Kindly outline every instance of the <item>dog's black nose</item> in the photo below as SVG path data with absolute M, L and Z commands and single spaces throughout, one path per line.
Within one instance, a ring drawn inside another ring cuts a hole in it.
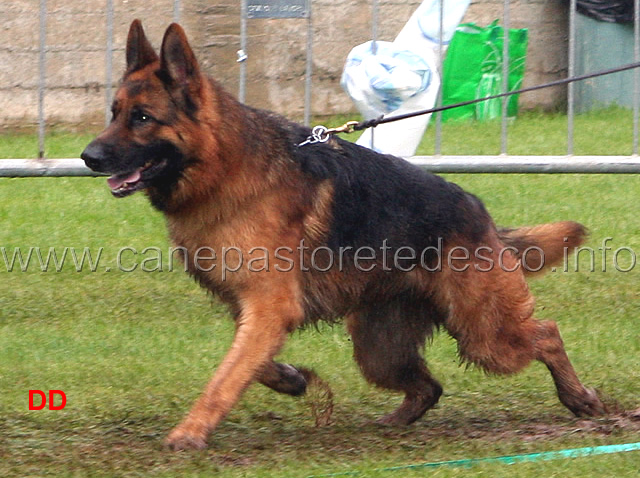
M 87 146 L 81 154 L 81 158 L 89 168 L 95 171 L 100 171 L 101 168 L 101 164 L 104 160 L 105 156 L 105 149 L 103 144 L 97 141 L 93 141 Z

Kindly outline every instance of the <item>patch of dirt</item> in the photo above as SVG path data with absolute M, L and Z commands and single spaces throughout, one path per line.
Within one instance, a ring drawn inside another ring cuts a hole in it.
M 504 431 L 501 436 L 507 439 L 517 436 L 521 439 L 527 441 L 533 441 L 541 439 L 552 438 L 575 433 L 586 433 L 607 436 L 619 431 L 640 431 L 640 414 L 637 411 L 633 412 L 625 412 L 613 415 L 608 415 L 603 417 L 584 419 L 577 419 L 576 421 L 562 425 L 540 424 L 533 424 L 523 427 L 516 431 Z
M 453 439 L 468 438 L 492 441 L 509 441 L 513 440 L 532 441 L 553 439 L 574 434 L 586 434 L 606 436 L 621 432 L 640 432 L 640 409 L 629 411 L 619 411 L 600 417 L 567 419 L 566 417 L 553 417 L 548 415 L 522 420 L 502 414 L 486 418 L 476 418 L 462 417 L 452 420 L 450 416 L 434 421 L 430 421 L 428 415 L 423 419 L 424 423 L 417 432 L 423 440 L 438 437 L 449 437 Z

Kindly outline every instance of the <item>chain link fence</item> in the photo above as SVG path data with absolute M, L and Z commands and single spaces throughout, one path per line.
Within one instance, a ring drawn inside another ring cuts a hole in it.
M 640 173 L 640 163 L 637 159 L 638 147 L 638 125 L 640 89 L 640 72 L 636 69 L 631 73 L 633 121 L 632 155 L 602 157 L 574 156 L 574 124 L 577 106 L 584 93 L 579 85 L 572 83 L 566 86 L 567 116 L 567 156 L 548 157 L 512 156 L 507 155 L 509 121 L 507 114 L 507 99 L 502 101 L 500 155 L 475 157 L 442 155 L 442 119 L 439 114 L 431 121 L 436 135 L 435 148 L 432 156 L 413 157 L 412 161 L 436 172 L 528 172 L 547 173 L 570 172 L 595 173 L 611 172 L 622 173 Z M 271 28 L 278 28 L 278 18 L 298 19 L 295 33 L 304 32 L 304 46 L 296 51 L 303 56 L 304 69 L 296 75 L 304 78 L 304 122 L 309 123 L 314 111 L 314 88 L 317 77 L 324 74 L 322 57 L 328 53 L 318 37 L 319 28 L 340 13 L 340 9 L 327 13 L 327 4 L 320 0 L 242 0 L 239 21 L 238 67 L 236 71 L 239 98 L 246 101 L 247 64 L 254 60 L 248 51 L 263 39 L 252 37 L 250 22 L 269 17 Z M 59 18 L 64 0 L 39 0 L 37 15 L 37 109 L 38 159 L 28 160 L 5 159 L 0 162 L 0 176 L 8 177 L 31 176 L 79 176 L 94 175 L 76 158 L 53 160 L 46 159 L 47 108 L 52 106 L 46 100 L 50 90 L 48 78 L 54 74 L 96 76 L 96 72 L 82 70 L 78 73 L 52 72 L 47 62 L 53 50 L 47 39 L 52 31 L 69 25 L 61 25 Z M 120 69 L 114 66 L 114 53 L 121 56 L 121 47 L 117 49 L 114 28 L 116 21 L 114 0 L 92 0 L 86 3 L 87 21 L 92 21 L 91 11 L 100 11 L 104 24 L 100 40 L 87 39 L 94 46 L 92 54 L 104 56 L 104 123 L 109 121 L 109 110 L 118 76 Z M 585 48 L 580 32 L 577 0 L 571 0 L 568 9 L 568 76 L 584 73 L 578 52 Z M 185 9 L 198 10 L 201 14 L 223 17 L 227 10 L 196 1 L 191 4 L 177 0 L 167 1 L 162 19 L 181 22 Z M 380 12 L 379 0 L 370 0 L 367 22 L 370 38 L 376 41 L 385 25 L 385 19 Z M 640 0 L 634 0 L 633 25 L 627 27 L 632 43 L 633 61 L 640 62 Z M 509 0 L 487 0 L 493 10 L 501 13 L 501 22 L 506 31 L 511 28 L 513 7 Z M 509 75 L 509 42 L 506 34 L 503 46 L 503 75 Z M 232 25 L 222 22 L 217 26 L 231 35 Z M 120 9 L 127 5 L 127 0 L 116 0 Z M 54 8 L 58 15 L 52 20 L 49 8 Z M 70 36 L 76 35 L 76 28 L 65 33 Z M 4 5 L 8 12 L 16 6 Z M 393 8 L 403 2 L 390 2 Z M 87 93 L 95 96 L 96 91 L 89 91 L 86 87 Z M 438 69 L 442 72 L 442 55 Z M 415 9 L 416 1 L 410 6 Z

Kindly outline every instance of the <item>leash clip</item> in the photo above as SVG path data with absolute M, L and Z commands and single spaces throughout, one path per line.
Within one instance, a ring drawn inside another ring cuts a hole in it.
M 334 128 L 327 128 L 321 125 L 315 126 L 312 130 L 312 134 L 304 141 L 297 146 L 300 147 L 309 144 L 322 143 L 327 142 L 332 135 L 339 133 L 351 133 L 355 131 L 355 127 L 359 124 L 357 121 L 349 121 L 341 126 Z
M 357 121 L 349 121 L 347 122 L 341 126 L 327 130 L 327 134 L 347 133 L 348 134 L 352 133 L 355 131 L 355 127 L 360 123 Z
M 331 134 L 329 129 L 322 125 L 318 125 L 313 128 L 310 136 L 308 136 L 306 140 L 298 144 L 298 148 L 308 144 L 323 143 L 328 141 Z

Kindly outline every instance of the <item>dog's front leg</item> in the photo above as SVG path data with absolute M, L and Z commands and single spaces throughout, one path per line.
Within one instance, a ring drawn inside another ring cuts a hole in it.
M 302 306 L 294 299 L 297 295 L 290 292 L 267 297 L 263 294 L 257 294 L 253 297 L 245 297 L 241 302 L 241 311 L 237 319 L 236 334 L 231 348 L 201 396 L 196 402 L 187 416 L 167 437 L 165 445 L 174 450 L 179 450 L 192 448 L 201 449 L 205 447 L 208 435 L 223 419 L 239 399 L 244 390 L 248 387 L 282 347 L 288 333 L 301 324 L 303 319 Z

